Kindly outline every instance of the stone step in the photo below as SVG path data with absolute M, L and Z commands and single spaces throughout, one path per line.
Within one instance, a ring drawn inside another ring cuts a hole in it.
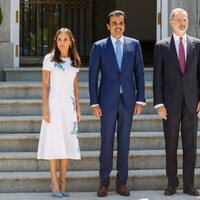
M 1 133 L 0 136 L 0 152 L 36 152 L 37 150 L 38 145 L 39 133 L 13 133 L 15 134 L 7 133 Z M 165 147 L 163 132 L 131 132 L 130 141 L 130 150 L 163 150 Z M 81 151 L 98 151 L 100 148 L 100 141 L 101 143 L 100 133 L 96 132 L 91 132 L 89 133 L 79 133 L 79 139 L 80 147 Z M 200 132 L 198 132 L 197 143 L 197 148 L 200 148 Z M 179 149 L 182 148 L 181 141 L 181 136 L 179 139 Z M 115 150 L 117 146 L 116 137 L 115 138 L 114 148 Z
M 37 151 L 38 141 L 39 137 L 39 133 L 13 133 L 15 134 L 7 133 L 4 133 L 0 134 L 0 152 L 10 152 L 29 151 L 29 152 L 33 151 Z M 164 142 L 163 133 L 161 132 L 131 132 L 130 143 L 130 149 L 138 150 L 159 149 L 164 149 Z M 100 137 L 100 133 L 96 132 L 92 132 L 88 133 L 79 133 L 79 139 L 80 147 L 81 151 L 86 151 L 93 150 L 95 151 L 100 149 L 100 144 L 101 140 Z M 116 141 L 116 137 L 115 140 L 114 148 L 115 150 L 117 145 Z M 198 139 L 200 140 L 200 133 Z
M 0 99 L 0 116 L 19 116 L 36 115 L 42 115 L 42 100 L 40 99 Z
M 41 71 L 42 71 L 41 67 L 21 67 L 17 68 L 5 68 L 3 69 L 5 73 L 6 77 L 6 81 L 41 81 Z M 79 77 L 79 81 L 82 82 L 88 82 L 88 67 L 82 67 L 80 68 Z M 149 67 L 144 69 L 145 73 L 145 80 L 148 81 L 152 81 L 153 73 L 153 68 L 149 68 Z
M 36 133 L 40 131 L 41 123 L 41 116 L 0 116 L 0 133 L 20 133 L 18 132 L 25 133 L 27 132 L 32 133 Z M 135 132 L 153 132 L 162 131 L 163 129 L 162 124 L 162 120 L 156 115 L 134 115 L 133 118 L 133 123 L 132 128 L 131 130 Z M 80 133 L 93 132 L 99 132 L 100 130 L 100 119 L 91 115 L 83 115 L 81 121 L 78 126 L 79 127 L 79 131 Z M 200 126 L 199 127 L 198 125 L 198 130 L 200 130 Z
M 23 133 L 27 132 L 32 133 L 36 133 L 40 131 L 41 123 L 41 116 L 0 116 L 0 133 L 19 133 L 19 132 Z M 140 131 L 144 132 L 149 131 L 162 131 L 162 122 L 160 118 L 156 115 L 136 115 L 134 116 L 133 117 L 133 122 L 132 131 L 136 131 L 140 132 Z M 79 124 L 79 132 L 99 132 L 100 130 L 100 119 L 91 115 L 83 115 L 82 118 L 81 122 Z
M 36 160 L 37 152 L 0 152 L 0 172 L 22 172 L 29 171 L 27 172 L 34 171 L 48 171 L 49 169 L 48 162 L 43 160 Z M 129 170 L 144 169 L 165 169 L 165 150 L 130 150 L 129 155 Z M 90 171 L 99 169 L 99 151 L 81 151 L 81 160 L 70 160 L 69 167 L 69 171 Z M 182 150 L 178 150 L 177 154 L 178 156 L 178 165 L 180 169 L 182 166 Z M 200 148 L 197 151 L 197 160 L 196 167 L 199 168 L 200 166 Z M 113 169 L 116 169 L 116 156 L 118 152 L 114 151 L 113 158 Z
M 42 115 L 42 100 L 40 99 L 0 99 L 0 116 L 18 116 L 37 115 Z M 89 99 L 80 99 L 80 103 L 81 111 L 82 115 L 91 115 L 92 113 L 91 106 L 90 108 L 90 103 Z M 151 99 L 147 99 L 147 104 L 148 105 L 144 106 L 143 114 L 153 114 L 155 113 L 155 109 L 153 107 L 153 100 Z
M 0 82 L 0 99 L 41 99 L 41 82 Z M 88 85 L 87 83 L 79 83 L 80 94 L 80 98 L 89 98 Z
M 4 192 L 8 193 L 13 192 L 50 192 L 50 172 L 40 172 L 0 172 L 0 193 Z M 167 183 L 166 174 L 164 169 L 146 169 L 142 170 L 129 170 L 129 177 L 127 185 L 130 190 L 162 190 L 166 188 Z M 94 171 L 69 171 L 67 174 L 67 189 L 69 192 L 73 192 L 80 191 L 78 192 L 96 191 L 99 185 L 99 174 L 98 169 Z M 109 188 L 111 191 L 115 190 L 116 172 L 114 169 L 111 173 L 110 178 L 111 183 Z M 198 167 L 195 172 L 195 187 L 199 188 L 200 184 L 200 170 Z M 182 188 L 182 170 L 180 169 L 178 173 L 180 180 L 180 188 Z
M 41 99 L 41 82 L 0 82 L 0 99 Z M 81 82 L 79 83 L 80 97 L 81 99 L 85 99 L 89 98 L 88 85 L 88 83 L 86 82 Z M 148 98 L 152 98 L 153 94 L 152 93 L 152 83 L 150 82 L 146 82 L 145 85 L 145 97 Z

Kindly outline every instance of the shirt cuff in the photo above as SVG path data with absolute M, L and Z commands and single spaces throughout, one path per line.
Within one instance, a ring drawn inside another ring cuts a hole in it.
M 145 102 L 137 101 L 136 100 L 136 104 L 140 104 L 144 106 L 145 105 L 147 104 Z
M 100 105 L 98 104 L 95 104 L 91 105 L 91 107 L 95 107 Z
M 163 104 L 158 104 L 154 106 L 155 109 L 160 107 L 165 105 Z
M 143 105 L 143 106 L 147 104 L 144 102 L 137 101 L 136 103 L 139 104 Z M 94 104 L 92 105 L 90 106 L 92 107 L 99 106 L 99 104 Z

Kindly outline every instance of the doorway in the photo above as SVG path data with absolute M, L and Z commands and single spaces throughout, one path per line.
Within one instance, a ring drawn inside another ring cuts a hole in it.
M 146 67 L 152 67 L 154 46 L 156 41 L 156 25 L 157 21 L 156 17 L 157 9 L 157 0 L 153 0 L 149 1 L 145 0 L 126 0 L 120 1 L 122 0 L 116 0 L 116 8 L 124 11 L 126 15 L 126 28 L 125 35 L 138 39 L 140 42 L 142 50 L 145 66 Z
M 141 44 L 145 67 L 152 67 L 154 46 L 157 41 L 168 35 L 168 0 L 163 1 L 161 0 L 153 0 L 149 1 L 145 0 L 98 0 L 20 0 L 20 60 L 31 60 L 32 62 L 37 61 L 37 65 L 41 65 L 43 57 L 52 48 L 53 42 L 53 37 L 58 29 L 62 27 L 67 27 L 71 29 L 75 37 L 79 53 L 84 64 L 88 65 L 88 60 L 93 42 L 108 36 L 108 32 L 106 28 L 106 18 L 108 13 L 113 10 L 118 9 L 123 10 L 126 15 L 126 28 L 125 35 L 138 39 Z
M 20 0 L 20 58 L 22 61 L 23 57 L 37 63 L 38 57 L 41 64 L 41 58 L 46 54 L 52 49 L 54 41 L 53 38 L 57 30 L 62 27 L 66 27 L 71 30 L 75 38 L 78 50 L 80 54 L 83 61 L 88 58 L 91 46 L 93 41 L 92 40 L 93 25 L 92 21 L 93 5 L 93 1 L 89 0 Z

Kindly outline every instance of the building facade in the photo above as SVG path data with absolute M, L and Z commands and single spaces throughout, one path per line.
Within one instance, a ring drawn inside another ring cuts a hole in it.
M 52 48 L 53 42 L 53 37 L 57 29 L 61 27 L 67 27 L 71 29 L 74 34 L 80 54 L 84 64 L 87 64 L 90 52 L 93 42 L 107 36 L 108 32 L 106 28 L 106 17 L 109 12 L 113 10 L 118 9 L 125 11 L 126 15 L 126 35 L 137 39 L 141 42 L 145 64 L 151 66 L 152 62 L 153 49 L 155 42 L 169 35 L 171 32 L 168 22 L 169 14 L 173 8 L 178 7 L 186 9 L 189 14 L 189 34 L 196 37 L 200 37 L 199 25 L 200 21 L 200 0 L 145 0 L 88 0 L 0 0 L 1 11 L 3 18 L 0 27 L 0 68 L 7 67 L 18 67 L 26 63 L 35 64 L 40 63 L 44 55 Z

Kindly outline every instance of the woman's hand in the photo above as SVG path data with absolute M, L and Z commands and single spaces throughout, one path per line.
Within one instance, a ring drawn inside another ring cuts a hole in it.
M 81 113 L 82 112 L 78 111 L 76 112 L 77 116 L 77 121 L 80 122 L 81 120 L 81 116 L 82 118 Z
M 42 117 L 45 122 L 50 123 L 50 115 L 49 111 L 45 111 L 44 110 L 43 115 Z

